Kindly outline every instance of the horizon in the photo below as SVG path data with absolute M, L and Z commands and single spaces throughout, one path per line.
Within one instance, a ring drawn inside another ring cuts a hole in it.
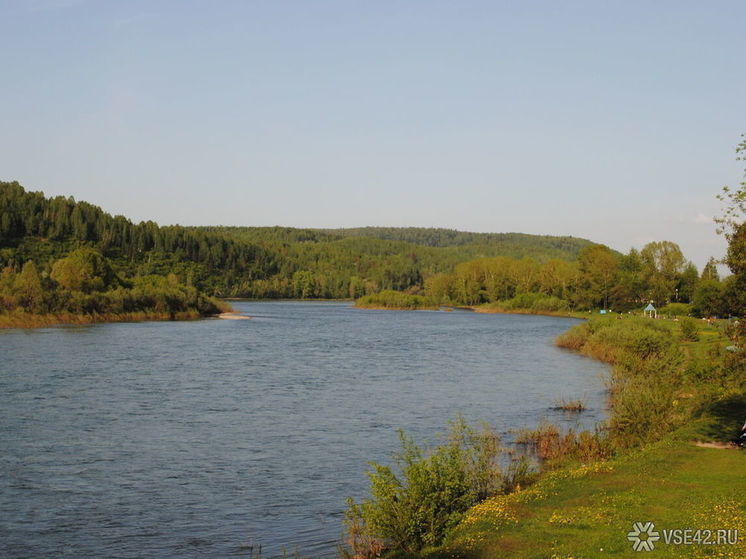
M 286 227 L 320 229 L 363 227 L 429 227 L 471 232 L 510 232 L 589 239 L 624 253 L 653 241 L 672 240 L 700 270 L 710 257 L 723 258 L 726 244 L 711 219 L 721 212 L 716 196 L 723 186 L 739 184 L 744 168 L 735 158 L 735 147 L 745 129 L 741 108 L 746 86 L 738 55 L 746 46 L 740 23 L 746 20 L 746 4 L 730 0 L 713 9 L 695 2 L 628 3 L 617 7 L 580 1 L 561 6 L 544 1 L 518 5 L 474 0 L 462 3 L 441 1 L 352 5 L 342 1 L 257 3 L 225 1 L 210 7 L 168 0 L 99 3 L 88 0 L 12 0 L 0 5 L 0 17 L 8 23 L 0 51 L 7 86 L 0 92 L 0 112 L 8 132 L 0 138 L 0 177 L 49 196 L 73 196 L 136 222 L 150 220 L 165 225 Z

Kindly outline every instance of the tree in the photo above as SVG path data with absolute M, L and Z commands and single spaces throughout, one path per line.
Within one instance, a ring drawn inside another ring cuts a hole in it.
M 699 280 L 699 275 L 696 267 L 692 262 L 688 262 L 680 276 L 677 289 L 678 298 L 676 298 L 676 302 L 691 302 L 694 293 Z
M 746 302 L 741 294 L 746 292 L 746 224 L 743 219 L 746 214 L 746 180 L 742 180 L 738 188 L 733 190 L 726 186 L 718 197 L 725 205 L 722 215 L 714 220 L 718 225 L 718 233 L 723 234 L 729 243 L 725 262 L 733 273 L 733 278 L 726 287 L 725 293 L 730 311 L 740 315 L 746 313 Z M 746 134 L 742 134 L 742 140 L 736 148 L 737 160 L 746 161 Z M 746 168 L 743 176 L 746 178 Z
M 575 300 L 579 306 L 588 307 L 599 307 L 608 308 L 609 296 L 619 274 L 619 261 L 614 252 L 605 245 L 593 245 L 582 249 L 578 257 L 579 284 Z
M 16 275 L 14 289 L 19 304 L 26 310 L 32 312 L 41 312 L 44 304 L 44 293 L 39 275 L 36 267 L 33 261 L 27 261 L 24 265 L 20 274 Z
M 639 252 L 642 263 L 642 274 L 647 287 L 647 297 L 659 304 L 664 304 L 674 299 L 676 295 L 676 290 L 685 267 L 686 261 L 680 248 L 677 244 L 669 241 L 650 242 Z
M 727 186 L 723 187 L 721 193 L 716 197 L 725 204 L 721 216 L 715 218 L 715 221 L 718 225 L 718 233 L 723 234 L 729 242 L 733 234 L 740 228 L 743 223 L 746 212 L 746 180 L 743 180 L 735 190 Z M 736 148 L 736 160 L 742 161 L 746 161 L 746 134 L 742 134 L 742 140 Z M 746 168 L 744 171 L 744 179 L 746 179 Z
M 692 303 L 692 312 L 696 315 L 702 317 L 718 316 L 721 312 L 723 292 L 723 285 L 719 282 L 714 280 L 704 279 L 699 282 L 694 293 Z
M 68 256 L 55 262 L 52 267 L 51 278 L 66 290 L 88 292 L 105 290 L 116 282 L 116 276 L 109 262 L 99 251 L 89 248 L 82 248 L 74 251 Z
M 718 273 L 716 260 L 711 256 L 703 269 L 700 279 L 705 280 L 709 280 L 720 281 L 719 273 Z

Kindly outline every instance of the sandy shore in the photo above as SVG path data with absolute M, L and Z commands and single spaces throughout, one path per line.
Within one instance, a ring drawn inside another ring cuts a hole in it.
M 218 318 L 222 319 L 233 320 L 249 320 L 250 317 L 237 312 L 226 312 L 218 315 Z

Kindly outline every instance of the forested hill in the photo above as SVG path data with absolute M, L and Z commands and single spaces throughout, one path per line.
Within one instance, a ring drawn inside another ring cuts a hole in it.
M 277 269 L 275 255 L 258 246 L 229 239 L 217 234 L 203 232 L 179 226 L 159 226 L 151 221 L 135 224 L 123 216 L 113 216 L 94 205 L 61 196 L 47 199 L 42 192 L 29 192 L 16 182 L 0 182 L 0 269 L 7 268 L 18 270 L 30 259 L 43 271 L 49 272 L 54 261 L 81 247 L 95 248 L 111 261 L 115 270 L 125 276 L 175 273 L 183 280 L 216 294 L 229 294 L 238 282 L 271 276 Z
M 471 247 L 470 252 L 480 252 L 485 255 L 500 256 L 509 256 L 514 258 L 531 257 L 540 260 L 555 258 L 570 260 L 575 259 L 583 248 L 592 244 L 589 240 L 566 236 L 533 235 L 520 233 L 474 233 L 440 228 L 393 227 L 373 227 L 326 229 L 318 229 L 279 227 L 201 227 L 195 229 L 225 234 L 231 237 L 259 244 L 311 242 L 321 243 L 353 238 L 360 238 L 393 241 L 432 248 Z
M 48 277 L 55 262 L 81 247 L 97 249 L 122 277 L 175 274 L 179 280 L 214 295 L 266 298 L 348 298 L 387 289 L 404 290 L 423 286 L 426 278 L 435 274 L 452 272 L 457 264 L 477 258 L 501 256 L 545 262 L 552 259 L 574 260 L 582 248 L 591 245 L 590 241 L 568 237 L 537 236 L 520 234 L 468 233 L 445 229 L 415 228 L 363 228 L 330 230 L 277 227 L 198 227 L 160 226 L 151 221 L 136 224 L 121 216 L 113 216 L 95 205 L 60 196 L 47 199 L 42 192 L 29 192 L 16 182 L 0 182 L 0 268 L 19 272 L 26 262 L 33 261 L 43 277 Z
M 364 237 L 402 241 L 425 246 L 440 247 L 446 247 L 472 245 L 495 245 L 504 247 L 509 250 L 523 251 L 523 256 L 528 252 L 535 251 L 546 256 L 565 257 L 576 257 L 582 248 L 591 244 L 588 240 L 565 236 L 532 235 L 521 233 L 479 233 L 440 228 L 390 227 L 363 227 L 357 228 L 322 230 L 333 235 L 345 237 Z
M 398 227 L 372 227 L 325 229 L 293 228 L 287 227 L 255 227 L 219 226 L 195 228 L 207 231 L 224 233 L 231 236 L 245 240 L 288 243 L 295 242 L 320 242 L 333 241 L 353 237 L 398 241 L 417 245 L 433 247 L 450 247 L 470 245 L 491 245 L 509 247 L 525 256 L 529 251 L 548 257 L 575 258 L 581 249 L 593 243 L 589 240 L 566 236 L 533 235 L 520 233 L 475 233 L 442 228 Z

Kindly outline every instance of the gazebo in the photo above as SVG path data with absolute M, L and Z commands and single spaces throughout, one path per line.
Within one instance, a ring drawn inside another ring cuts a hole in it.
M 644 308 L 643 313 L 644 316 L 648 316 L 651 318 L 657 318 L 657 311 L 655 307 L 654 307 L 652 303 L 650 303 Z

